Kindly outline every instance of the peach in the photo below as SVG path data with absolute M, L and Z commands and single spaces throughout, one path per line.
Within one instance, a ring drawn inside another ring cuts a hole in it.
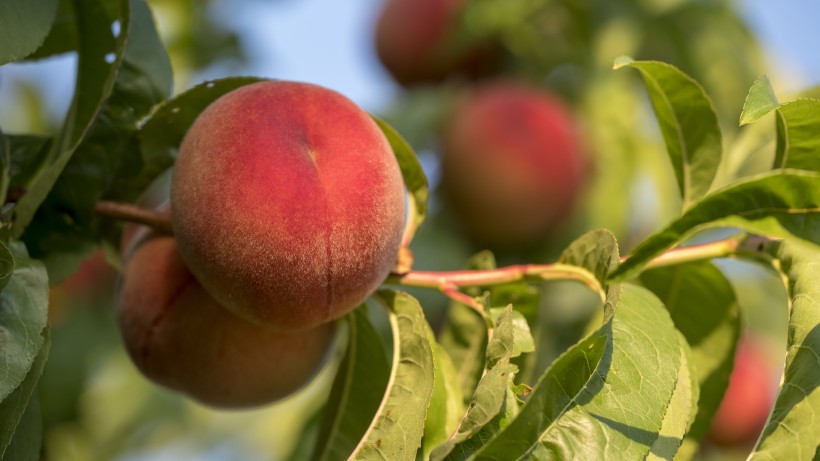
M 468 0 L 386 0 L 376 25 L 375 38 L 377 54 L 384 66 L 398 82 L 404 85 L 439 81 L 450 75 L 463 74 L 470 76 L 484 72 L 491 67 L 496 53 L 488 44 L 478 43 L 463 45 L 459 48 L 448 47 L 449 34 L 453 33 L 458 17 Z
M 587 159 L 570 110 L 557 98 L 539 89 L 515 81 L 496 81 L 482 84 L 470 90 L 456 106 L 443 136 L 442 149 L 442 186 L 444 193 L 474 239 L 489 246 L 518 246 L 536 242 L 558 227 L 572 211 L 583 190 L 587 167 Z
M 727 390 L 713 419 L 708 438 L 717 445 L 726 446 L 741 446 L 753 444 L 759 436 L 773 407 L 777 391 L 777 384 L 779 375 L 766 357 L 760 341 L 745 336 L 739 343 L 735 356 L 734 365 Z
M 135 241 L 130 243 L 120 287 L 118 307 L 118 320 L 127 351 L 140 371 L 154 382 L 184 393 L 207 405 L 230 408 L 257 406 L 283 398 L 303 386 L 318 370 L 329 352 L 334 334 L 334 324 L 327 324 L 308 331 L 287 333 L 250 323 L 227 311 L 208 295 L 186 267 L 180 257 L 175 239 L 171 236 L 151 234 L 143 227 L 134 235 Z
M 254 322 L 288 330 L 310 328 L 339 317 L 358 305 L 381 284 L 395 264 L 405 222 L 405 194 L 401 173 L 388 141 L 370 116 L 341 94 L 315 85 L 280 81 L 266 81 L 238 88 L 215 101 L 198 116 L 182 142 L 172 179 L 172 223 L 183 260 L 212 297 L 234 313 Z

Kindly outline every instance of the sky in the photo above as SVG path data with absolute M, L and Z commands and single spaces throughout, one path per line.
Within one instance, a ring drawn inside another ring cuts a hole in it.
M 217 14 L 241 31 L 243 45 L 250 58 L 250 64 L 241 72 L 247 75 L 312 82 L 340 91 L 369 111 L 377 112 L 387 104 L 398 88 L 378 62 L 373 45 L 373 29 L 382 0 L 252 0 L 240 2 L 229 0 L 216 0 Z M 759 38 L 770 58 L 772 71 L 770 77 L 777 92 L 789 93 L 820 82 L 820 33 L 816 32 L 816 18 L 820 17 L 820 0 L 737 0 L 737 4 Z M 19 90 L 9 81 L 32 79 L 44 94 L 49 110 L 57 114 L 64 113 L 69 104 L 73 82 L 67 79 L 55 80 L 50 76 L 71 74 L 66 69 L 73 65 L 74 57 L 62 57 L 35 64 L 13 65 L 0 69 L 0 108 L 20 97 Z M 13 133 L 21 122 L 15 115 L 0 110 L 0 128 Z
M 261 75 L 317 83 L 341 91 L 366 109 L 376 111 L 384 105 L 396 88 L 376 59 L 372 41 L 373 29 L 381 0 L 286 0 L 266 3 L 261 1 L 249 2 L 239 11 L 234 20 L 247 25 L 248 50 L 256 60 L 252 70 Z M 737 0 L 742 12 L 760 38 L 769 55 L 773 57 L 777 68 L 785 70 L 781 74 L 771 75 L 775 89 L 789 91 L 820 83 L 820 36 L 817 30 L 816 20 L 820 15 L 820 0 Z

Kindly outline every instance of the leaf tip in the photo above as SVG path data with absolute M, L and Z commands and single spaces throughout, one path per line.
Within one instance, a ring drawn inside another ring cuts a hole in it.
M 613 65 L 613 70 L 616 70 L 629 65 L 635 61 L 632 57 L 624 55 L 621 55 L 614 60 Z

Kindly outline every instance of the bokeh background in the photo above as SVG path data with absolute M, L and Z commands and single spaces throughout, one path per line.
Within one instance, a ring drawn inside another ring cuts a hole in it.
M 52 288 L 50 318 L 53 328 L 53 345 L 40 390 L 46 425 L 45 442 L 49 460 L 265 460 L 298 459 L 300 436 L 319 409 L 333 377 L 333 362 L 301 393 L 277 405 L 252 411 L 215 412 L 149 384 L 136 372 L 123 351 L 112 319 L 117 274 L 99 255 L 85 263 L 74 277 Z M 374 26 L 383 0 L 149 0 L 175 70 L 176 94 L 204 80 L 239 74 L 312 82 L 340 91 L 368 110 L 389 119 L 417 148 L 433 186 L 438 179 L 435 136 L 430 133 L 448 95 L 457 90 L 452 86 L 407 89 L 395 83 L 378 61 L 373 41 Z M 583 228 L 606 226 L 614 229 L 627 248 L 674 214 L 677 204 L 660 201 L 670 178 L 662 166 L 661 144 L 644 94 L 637 90 L 633 102 L 648 115 L 639 119 L 641 155 L 621 162 L 618 148 L 609 157 L 598 156 L 599 167 L 629 183 L 630 195 L 608 215 L 602 211 L 612 207 L 600 198 L 623 183 L 598 184 L 585 203 L 589 211 L 532 259 L 545 260 Z M 820 16 L 820 2 L 805 0 L 774 2 L 767 0 L 740 0 L 730 3 L 760 45 L 760 61 L 748 66 L 768 75 L 782 100 L 820 83 L 820 35 L 816 31 L 816 18 Z M 65 55 L 38 62 L 0 67 L 0 124 L 5 132 L 56 133 L 72 97 L 75 56 Z M 784 292 L 778 280 L 753 266 L 721 261 L 737 290 L 748 330 L 758 335 L 774 367 L 782 357 L 786 319 Z M 418 267 L 429 269 L 456 269 L 476 250 L 449 224 L 446 209 L 433 204 L 433 213 L 415 245 Z M 621 102 L 605 85 L 574 88 L 555 77 L 551 83 L 567 94 L 588 124 L 616 116 L 593 109 L 609 101 Z M 722 103 L 742 98 L 752 81 L 738 77 L 729 88 L 705 84 Z M 445 302 L 434 294 L 419 293 L 434 325 Z M 702 459 L 743 459 L 743 451 L 706 449 Z M 622 51 L 616 39 L 598 58 L 611 64 L 612 56 L 632 52 L 626 39 Z M 715 52 L 729 60 L 733 55 L 744 61 L 749 50 L 730 48 Z M 720 69 L 724 61 L 694 63 L 702 69 Z M 741 106 L 727 107 L 718 107 L 736 121 Z M 589 136 L 602 143 L 608 136 L 591 127 Z M 647 4 L 678 4 L 686 1 L 646 1 Z M 626 172 L 621 163 L 638 165 Z M 729 131 L 729 139 L 744 133 Z M 634 74 L 623 77 L 636 83 Z M 652 27 L 639 22 L 633 27 Z

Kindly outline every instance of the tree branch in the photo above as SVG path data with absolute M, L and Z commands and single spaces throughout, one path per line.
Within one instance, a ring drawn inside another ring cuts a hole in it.
M 134 205 L 125 203 L 109 201 L 100 201 L 95 204 L 94 211 L 97 215 L 134 223 L 146 225 L 166 234 L 173 235 L 173 231 L 170 219 L 165 215 L 159 212 L 147 209 Z

